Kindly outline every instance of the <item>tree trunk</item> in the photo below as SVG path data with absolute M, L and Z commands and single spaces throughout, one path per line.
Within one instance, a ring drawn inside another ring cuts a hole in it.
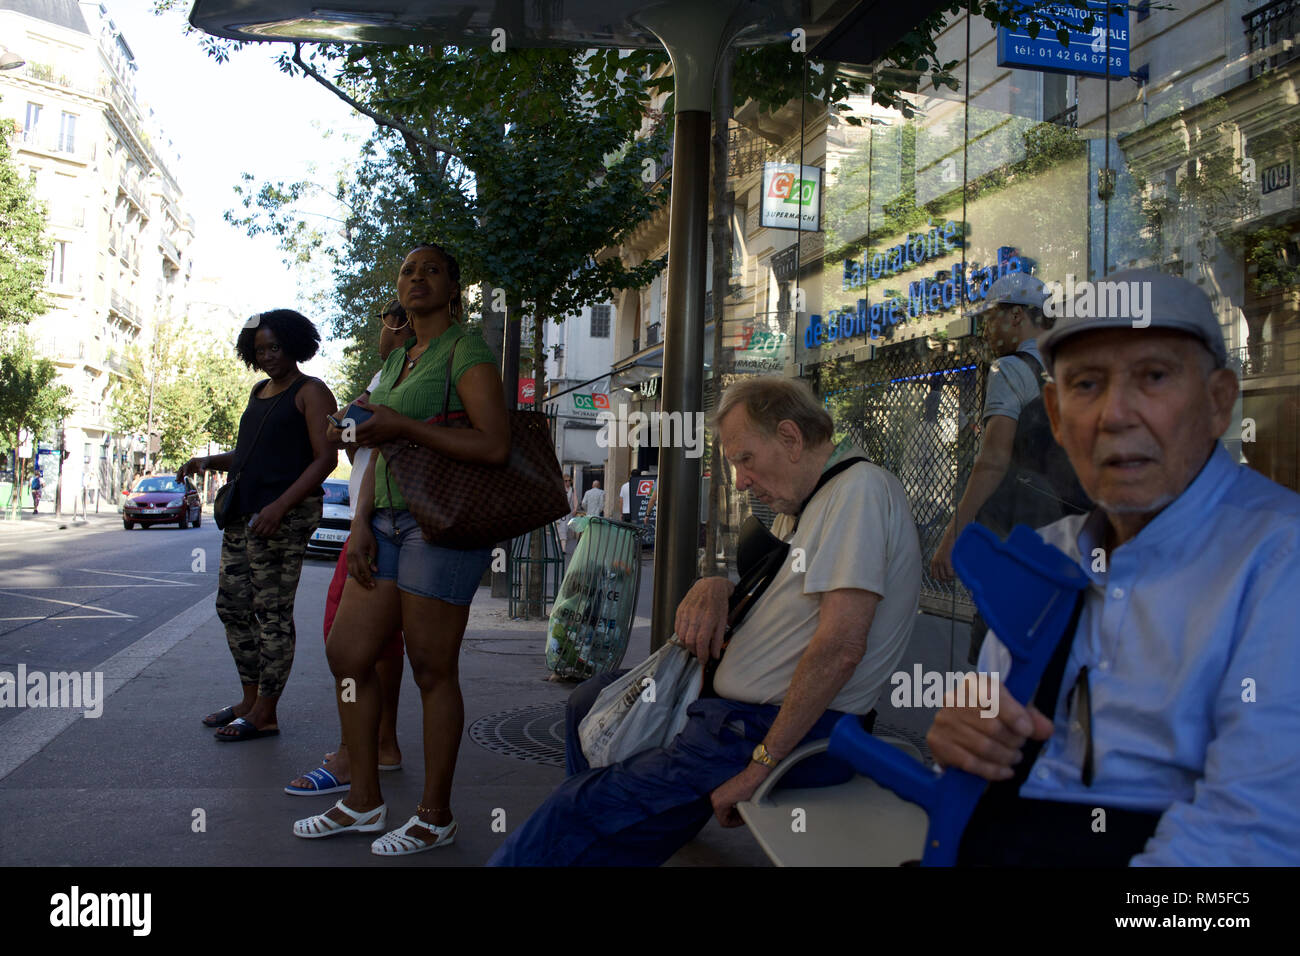
M 27 477 L 23 466 L 24 461 L 19 454 L 19 447 L 15 444 L 15 476 L 11 496 L 11 514 L 15 519 L 20 517 L 23 505 L 23 492 L 26 486 Z
M 724 301 L 729 284 L 732 249 L 731 223 L 733 198 L 727 187 L 729 168 L 729 125 L 733 106 L 731 84 L 734 48 L 728 47 L 720 67 L 715 88 L 714 118 L 715 122 L 712 144 L 713 174 L 713 214 L 712 241 L 713 251 L 712 306 L 714 327 L 712 366 L 715 409 L 721 394 L 720 387 L 723 355 Z M 704 573 L 718 574 L 717 554 L 719 534 L 725 534 L 726 508 L 726 474 L 717 436 L 715 431 L 711 448 L 710 481 L 705 547 Z
M 525 605 L 525 619 L 541 619 L 545 617 L 545 606 L 544 593 L 545 589 L 548 528 L 544 527 L 532 532 L 530 540 L 530 566 L 526 584 L 527 598 Z M 534 410 L 542 411 L 544 406 L 545 370 L 545 319 L 540 308 L 535 308 L 532 353 L 532 373 L 534 381 Z

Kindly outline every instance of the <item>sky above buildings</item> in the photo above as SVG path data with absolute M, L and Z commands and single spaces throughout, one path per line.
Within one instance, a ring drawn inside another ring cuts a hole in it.
M 240 204 L 233 188 L 246 170 L 259 182 L 310 180 L 328 186 L 356 155 L 358 144 L 373 124 L 306 77 L 287 77 L 273 63 L 285 44 L 258 44 L 233 53 L 223 65 L 203 53 L 197 35 L 185 35 L 186 11 L 154 16 L 150 0 L 107 0 L 108 11 L 130 45 L 138 66 L 138 97 L 155 112 L 155 121 L 175 148 L 163 151 L 183 190 L 184 206 L 196 219 L 192 298 L 223 301 L 241 315 L 278 307 L 297 308 L 322 326 L 322 318 L 311 305 L 310 294 L 330 288 L 326 265 L 296 271 L 286 266 L 273 236 L 248 237 L 242 229 L 224 222 L 222 214 Z M 329 361 L 340 353 L 340 346 L 330 343 L 307 371 L 324 376 Z M 324 198 L 303 207 L 322 216 L 340 216 L 336 205 Z M 323 226 L 336 225 L 321 217 Z

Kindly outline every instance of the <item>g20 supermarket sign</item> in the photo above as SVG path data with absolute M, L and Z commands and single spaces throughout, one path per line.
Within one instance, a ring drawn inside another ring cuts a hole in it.
M 805 231 L 819 231 L 822 189 L 822 169 L 818 167 L 779 163 L 764 163 L 761 211 L 761 226 L 767 228 L 798 229 Z

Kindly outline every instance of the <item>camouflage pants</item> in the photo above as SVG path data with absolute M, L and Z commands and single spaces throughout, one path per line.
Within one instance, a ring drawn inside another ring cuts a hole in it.
M 258 684 L 260 697 L 274 697 L 282 693 L 292 666 L 296 635 L 293 618 L 295 598 L 306 546 L 322 515 L 322 498 L 313 495 L 286 513 L 277 531 L 268 538 L 249 532 L 249 516 L 240 516 L 224 528 L 216 610 L 226 628 L 228 643 L 237 667 L 241 684 Z

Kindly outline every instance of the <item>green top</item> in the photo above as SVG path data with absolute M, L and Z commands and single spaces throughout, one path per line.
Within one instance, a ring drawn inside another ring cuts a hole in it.
M 415 367 L 399 386 L 394 385 L 408 359 L 408 352 L 417 342 L 414 336 L 408 339 L 403 348 L 390 354 L 381 373 L 379 383 L 372 392 L 369 400 L 371 404 L 382 404 L 410 418 L 426 420 L 442 412 L 448 359 L 453 344 L 460 339 L 464 339 L 456 349 L 453 370 L 453 385 L 448 402 L 448 412 L 464 411 L 464 407 L 455 386 L 468 369 L 479 364 L 497 365 L 495 357 L 481 335 L 468 333 L 459 325 L 453 324 L 446 332 L 432 340 L 425 353 L 420 356 Z M 375 508 L 406 509 L 406 504 L 395 481 L 388 480 L 386 462 L 380 454 L 375 469 Z

